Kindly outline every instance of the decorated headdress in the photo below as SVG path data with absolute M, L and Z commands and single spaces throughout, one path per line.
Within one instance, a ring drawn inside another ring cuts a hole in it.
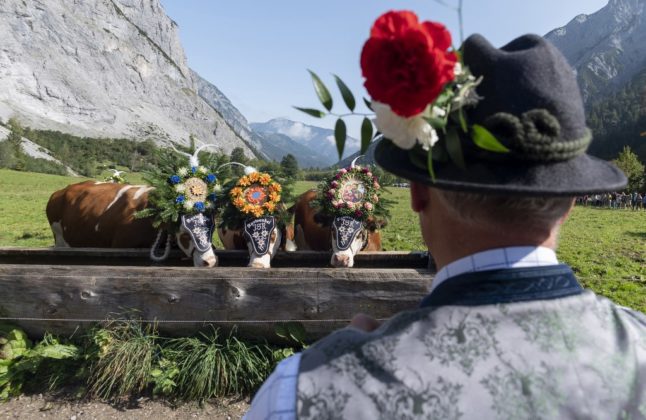
M 281 184 L 275 181 L 270 174 L 259 172 L 254 168 L 246 166 L 244 175 L 230 184 L 225 193 L 225 202 L 221 212 L 222 226 L 231 229 L 242 229 L 245 236 L 253 246 L 255 252 L 260 255 L 266 254 L 269 250 L 271 232 L 278 227 L 283 224 L 286 212 L 284 207 L 281 203 L 281 196 L 282 188 Z
M 214 169 L 200 164 L 198 157 L 199 152 L 208 147 L 215 146 L 210 144 L 204 144 L 199 147 L 191 154 L 172 149 L 177 153 L 186 157 L 187 161 L 180 163 L 174 154 L 166 152 L 161 155 L 159 165 L 145 178 L 154 188 L 149 194 L 149 204 L 147 208 L 137 213 L 137 218 L 152 217 L 154 227 L 158 228 L 162 227 L 171 234 L 178 230 L 179 226 L 183 226 L 191 235 L 196 245 L 197 249 L 203 252 L 211 247 L 211 240 L 215 226 L 214 221 L 214 213 L 217 196 L 221 189 Z
M 318 211 L 318 218 L 327 221 L 336 232 L 337 244 L 337 249 L 343 250 L 348 248 L 362 227 L 366 227 L 372 230 L 384 225 L 389 214 L 385 205 L 388 201 L 381 198 L 381 188 L 378 178 L 369 167 L 356 165 L 357 157 L 349 167 L 339 169 L 336 173 L 319 184 L 317 198 L 312 202 L 312 206 L 316 207 Z

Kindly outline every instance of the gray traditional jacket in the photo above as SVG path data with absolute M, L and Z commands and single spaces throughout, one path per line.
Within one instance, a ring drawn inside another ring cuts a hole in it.
M 615 304 L 581 288 L 568 266 L 556 266 L 498 270 L 464 274 L 439 285 L 423 302 L 419 309 L 399 314 L 370 334 L 349 327 L 336 332 L 312 346 L 302 354 L 298 376 L 297 415 L 302 419 L 586 419 L 646 419 L 646 316 Z

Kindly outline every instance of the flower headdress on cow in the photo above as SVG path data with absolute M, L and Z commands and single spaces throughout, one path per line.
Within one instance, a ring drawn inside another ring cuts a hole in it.
M 199 160 L 198 155 L 204 148 L 216 146 L 211 144 L 203 144 L 195 149 L 191 154 L 172 148 L 175 153 L 166 150 L 160 154 L 158 165 L 146 176 L 146 180 L 154 188 L 149 194 L 149 206 L 136 214 L 137 218 L 152 217 L 153 221 L 153 227 L 168 231 L 169 235 L 176 232 L 181 224 L 190 233 L 200 251 L 210 248 L 215 225 L 214 220 L 217 197 L 222 188 L 218 181 L 213 165 L 202 165 Z M 188 159 L 183 161 L 177 159 L 177 153 Z M 167 252 L 170 246 L 167 241 Z M 159 242 L 159 237 L 155 245 Z
M 624 175 L 613 165 L 585 154 L 592 137 L 586 125 L 583 104 L 574 72 L 558 49 L 539 35 L 523 35 L 497 50 L 481 35 L 471 35 L 458 51 L 452 47 L 451 35 L 442 24 L 428 21 L 420 22 L 415 14 L 409 11 L 391 11 L 376 19 L 361 54 L 361 66 L 366 88 L 371 97 L 366 103 L 376 115 L 374 123 L 383 136 L 374 150 L 375 161 L 385 169 L 401 177 L 443 189 L 499 194 L 538 195 L 572 195 L 621 189 L 626 182 Z M 338 150 L 342 152 L 345 139 L 345 124 L 339 114 L 332 114 L 332 101 L 327 89 L 316 75 L 312 74 L 316 92 L 329 114 L 338 116 L 335 133 Z M 362 128 L 362 150 L 366 150 L 372 138 L 372 124 L 366 116 Z M 355 102 L 348 88 L 337 78 L 343 99 L 354 115 Z M 313 109 L 298 108 L 311 115 L 322 118 L 328 113 Z
M 372 171 L 370 167 L 357 165 L 356 162 L 362 155 L 353 160 L 350 166 L 339 169 L 336 173 L 319 184 L 317 198 L 310 204 L 318 209 L 317 216 L 318 222 L 325 225 L 329 224 L 336 233 L 337 249 L 343 250 L 347 248 L 363 226 L 372 231 L 384 226 L 389 216 L 388 206 L 389 202 L 381 197 L 382 190 L 378 178 Z
M 285 206 L 281 204 L 283 187 L 270 174 L 257 171 L 255 168 L 230 161 L 227 165 L 239 165 L 244 167 L 244 175 L 228 183 L 223 190 L 222 199 L 220 210 L 221 226 L 226 229 L 242 230 L 246 238 L 252 245 L 257 255 L 263 255 L 269 252 L 269 239 L 273 229 L 280 229 L 284 227 L 287 216 Z

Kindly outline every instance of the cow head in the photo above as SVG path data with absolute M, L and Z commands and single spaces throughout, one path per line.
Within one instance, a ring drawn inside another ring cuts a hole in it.
M 208 216 L 201 213 L 189 216 L 182 215 L 179 229 L 176 235 L 176 240 L 179 247 L 188 257 L 192 257 L 193 261 L 195 267 L 215 267 L 218 263 L 217 257 L 213 251 L 212 238 L 215 224 L 212 216 Z
M 332 237 L 332 246 L 333 252 L 330 264 L 335 267 L 340 267 L 351 268 L 354 264 L 354 255 L 365 247 L 368 241 L 369 232 L 365 225 L 361 220 L 348 216 L 338 216 L 333 219 L 331 227 Z
M 270 215 L 265 217 L 253 218 L 245 220 L 244 227 L 244 235 L 250 255 L 249 267 L 258 268 L 270 268 L 271 259 L 274 257 L 281 243 L 282 236 L 281 232 L 277 227 L 276 219 Z

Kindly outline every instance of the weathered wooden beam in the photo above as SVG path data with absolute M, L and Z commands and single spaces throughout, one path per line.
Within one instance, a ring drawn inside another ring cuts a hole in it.
M 277 322 L 295 320 L 303 323 L 310 338 L 316 338 L 345 325 L 354 314 L 362 312 L 377 318 L 388 318 L 398 311 L 415 308 L 427 292 L 431 277 L 428 271 L 420 269 L 366 269 L 288 268 L 256 269 L 237 267 L 202 269 L 179 267 L 70 266 L 53 265 L 0 264 L 0 318 L 10 318 L 33 335 L 40 335 L 47 331 L 65 335 L 87 327 L 93 322 L 125 315 L 146 320 L 158 320 L 160 332 L 175 335 L 191 334 L 209 324 L 229 328 L 235 325 L 243 335 L 262 336 L 271 341 L 275 338 L 274 327 Z
M 149 249 L 85 248 L 14 248 L 6 247 L 0 249 L 0 264 L 40 264 L 93 265 L 188 266 L 192 265 L 192 260 L 185 257 L 181 251 L 173 250 L 168 260 L 160 264 L 153 264 L 149 258 Z M 427 252 L 417 252 L 387 251 L 389 252 L 359 252 L 355 258 L 355 264 L 357 268 L 427 268 L 429 259 Z M 275 267 L 329 267 L 331 252 L 303 251 L 296 252 L 278 252 L 271 265 Z M 216 250 L 221 266 L 245 266 L 248 262 L 248 255 L 246 251 L 226 250 Z

